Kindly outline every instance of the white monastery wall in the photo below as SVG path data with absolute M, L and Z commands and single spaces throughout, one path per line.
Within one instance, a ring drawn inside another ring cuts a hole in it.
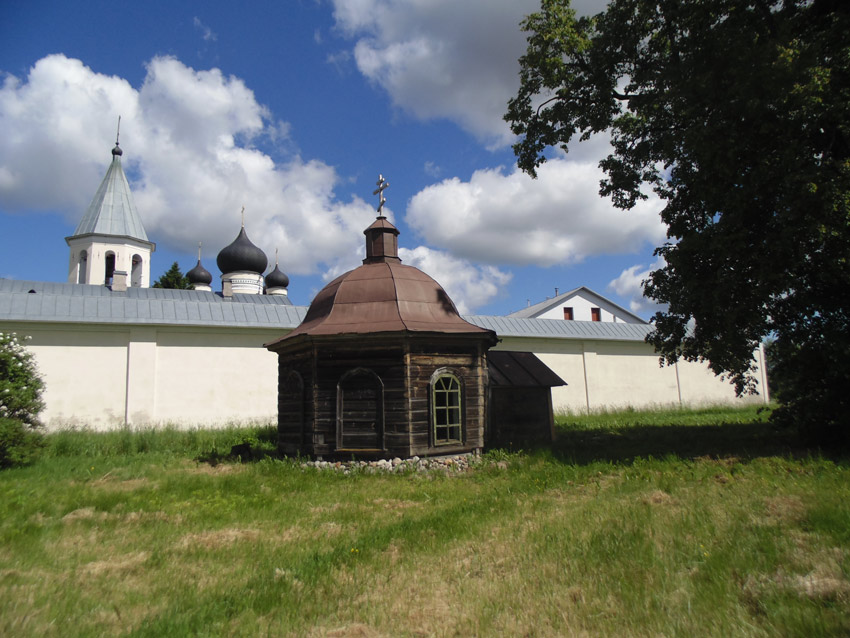
M 736 397 L 732 385 L 713 374 L 706 364 L 681 361 L 672 366 L 659 366 L 659 358 L 650 344 L 638 342 L 579 340 L 504 337 L 495 349 L 533 352 L 569 385 L 552 388 L 553 407 L 555 411 L 581 412 L 591 410 L 633 407 L 642 408 L 723 404 L 766 403 L 770 397 L 763 395 Z M 765 388 L 763 353 L 760 349 L 755 352 L 759 366 L 760 388 Z
M 45 409 L 41 416 L 49 430 L 73 426 L 100 430 L 118 427 L 124 424 L 139 425 L 218 426 L 256 421 L 275 421 L 277 408 L 277 357 L 261 345 L 283 335 L 283 330 L 253 329 L 207 329 L 154 326 L 63 325 L 29 323 L 23 324 L 5 324 L 2 329 L 32 336 L 27 346 L 34 355 L 45 386 Z
M 157 341 L 157 413 L 171 422 L 217 424 L 258 420 L 277 422 L 277 384 L 278 368 L 277 355 L 266 350 L 262 344 L 283 336 L 284 330 L 235 330 L 217 329 L 201 332 L 186 328 L 160 329 Z M 180 388 L 180 392 L 174 392 L 172 388 Z
M 217 426 L 255 421 L 275 422 L 277 393 L 277 356 L 261 346 L 285 334 L 286 329 L 70 324 L 28 322 L 3 324 L 3 329 L 33 336 L 27 347 L 33 352 L 46 386 L 44 396 L 46 407 L 42 417 L 50 430 L 71 426 L 107 429 L 129 425 Z M 658 357 L 648 344 L 633 342 L 504 337 L 495 349 L 533 352 L 569 385 L 552 389 L 555 411 L 582 411 L 609 408 L 756 402 L 766 402 L 767 396 L 736 398 L 731 385 L 712 374 L 705 364 L 681 362 L 674 366 L 659 367 Z M 756 351 L 760 365 L 763 353 Z
M 4 326 L 4 329 L 32 336 L 26 347 L 34 354 L 45 387 L 43 398 L 46 406 L 40 417 L 52 429 L 63 426 L 88 424 L 93 428 L 102 429 L 116 426 L 124 422 L 125 406 L 128 331 L 127 327 L 38 325 L 28 324 L 24 326 Z

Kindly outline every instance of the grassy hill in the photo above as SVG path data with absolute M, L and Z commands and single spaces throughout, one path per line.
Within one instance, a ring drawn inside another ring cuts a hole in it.
M 559 418 L 557 443 L 551 450 L 490 452 L 466 471 L 384 472 L 322 470 L 268 456 L 252 463 L 197 461 L 198 457 L 215 461 L 234 444 L 247 440 L 256 449 L 272 449 L 273 430 L 70 432 L 50 435 L 45 457 L 34 466 L 0 473 L 0 636 L 598 636 L 845 636 L 850 634 L 850 470 L 847 459 L 801 448 L 790 434 L 774 431 L 757 409 L 704 411 L 628 412 Z

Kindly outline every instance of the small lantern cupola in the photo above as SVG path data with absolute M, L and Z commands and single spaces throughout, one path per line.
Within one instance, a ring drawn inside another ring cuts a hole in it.
M 364 264 L 386 262 L 402 262 L 398 256 L 398 240 L 399 230 L 383 216 L 382 210 L 386 200 L 382 192 L 390 185 L 384 180 L 383 175 L 379 175 L 378 187 L 373 193 L 379 196 L 378 216 L 374 223 L 363 232 L 366 237 L 366 257 L 363 261 Z

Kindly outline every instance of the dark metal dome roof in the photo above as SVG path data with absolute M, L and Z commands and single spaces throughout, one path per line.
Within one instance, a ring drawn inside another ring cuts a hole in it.
M 471 324 L 461 318 L 454 304 L 441 286 L 429 276 L 415 267 L 404 265 L 396 261 L 365 264 L 338 277 L 319 292 L 311 304 L 303 322 L 283 339 L 302 334 L 317 335 L 357 334 L 404 331 L 450 333 L 492 333 L 495 340 L 495 333 Z
M 272 350 L 276 344 L 300 335 L 321 336 L 331 335 L 411 332 L 428 333 L 462 334 L 496 343 L 496 333 L 465 321 L 444 289 L 432 278 L 417 268 L 401 264 L 398 254 L 398 229 L 380 213 L 384 203 L 383 192 L 386 185 L 381 175 L 375 194 L 381 194 L 378 218 L 364 232 L 366 239 L 366 257 L 361 266 L 342 275 L 325 286 L 314 298 L 302 323 L 291 332 L 280 339 L 266 345 Z
M 247 271 L 262 274 L 268 266 L 268 259 L 264 252 L 249 240 L 243 226 L 238 236 L 232 243 L 221 250 L 217 257 L 217 266 L 223 274 L 239 271 Z
M 197 265 L 186 273 L 186 276 L 191 284 L 204 284 L 208 285 L 212 283 L 212 276 L 201 264 L 201 262 L 199 258 Z
M 276 288 L 281 287 L 285 288 L 288 287 L 290 281 L 288 276 L 280 270 L 276 263 L 274 270 L 265 276 L 265 282 L 266 288 Z

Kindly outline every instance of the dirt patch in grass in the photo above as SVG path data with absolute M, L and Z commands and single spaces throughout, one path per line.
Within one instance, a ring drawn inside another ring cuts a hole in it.
M 309 511 L 314 514 L 320 514 L 333 512 L 339 510 L 343 505 L 339 502 L 333 504 L 318 506 L 312 506 Z
M 647 505 L 666 506 L 674 505 L 678 504 L 677 500 L 669 494 L 661 490 L 655 490 L 650 493 L 645 495 L 640 498 L 640 502 Z
M 93 507 L 85 507 L 70 512 L 63 516 L 61 520 L 65 523 L 70 524 L 80 521 L 105 521 L 109 516 L 108 512 L 98 511 Z
M 772 575 L 761 575 L 748 577 L 742 586 L 742 593 L 745 600 L 751 605 L 757 605 L 760 598 L 779 590 L 791 592 L 802 598 L 806 598 L 815 601 L 833 603 L 845 603 L 850 601 L 850 581 L 845 578 L 839 565 L 830 562 L 820 564 L 807 574 L 789 574 L 785 572 L 778 572 Z
M 212 550 L 243 542 L 255 542 L 262 537 L 261 531 L 254 529 L 230 528 L 200 533 L 187 534 L 180 539 L 177 544 L 177 549 L 194 549 L 200 547 L 208 550 Z
M 80 572 L 85 575 L 90 576 L 99 576 L 105 574 L 114 574 L 117 572 L 127 572 L 135 570 L 143 565 L 150 555 L 149 552 L 142 551 L 119 556 L 106 560 L 93 561 L 80 567 Z
M 91 483 L 91 487 L 113 491 L 125 492 L 134 491 L 142 488 L 151 486 L 152 482 L 146 478 L 127 479 L 123 480 L 113 478 L 108 476 L 105 476 Z
M 778 522 L 786 522 L 797 523 L 803 519 L 808 508 L 799 496 L 787 495 L 785 496 L 773 496 L 765 498 L 765 510 L 768 519 Z
M 317 638 L 319 637 L 328 638 L 383 638 L 389 635 L 380 632 L 362 623 L 354 623 L 332 629 L 318 628 L 310 632 L 309 636 Z
M 789 582 L 790 588 L 800 595 L 815 600 L 838 602 L 844 602 L 850 599 L 850 582 L 838 575 L 823 575 L 816 572 L 796 577 Z
M 171 514 L 161 511 L 133 511 L 122 516 L 123 521 L 131 524 L 151 522 L 159 522 L 179 525 L 184 521 L 183 516 L 179 514 Z
M 216 465 L 212 465 L 207 463 L 196 463 L 192 466 L 185 469 L 186 472 L 195 474 L 214 475 L 225 475 L 245 472 L 246 466 L 229 463 L 221 463 Z

